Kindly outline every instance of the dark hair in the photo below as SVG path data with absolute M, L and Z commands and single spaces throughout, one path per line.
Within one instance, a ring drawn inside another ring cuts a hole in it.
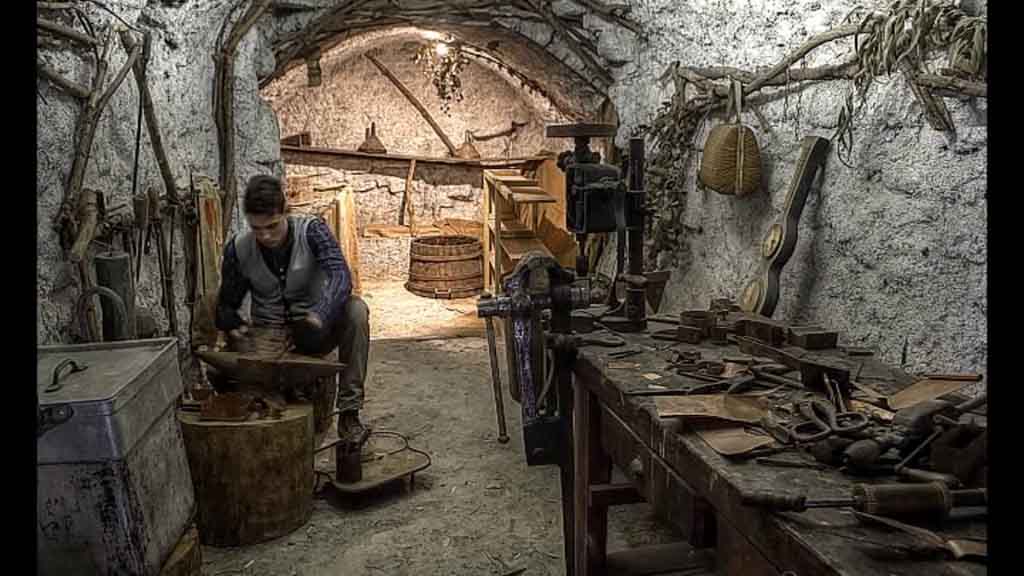
M 285 212 L 285 199 L 280 180 L 276 177 L 265 175 L 258 175 L 251 178 L 247 184 L 243 204 L 244 212 L 248 214 L 267 215 L 273 215 Z

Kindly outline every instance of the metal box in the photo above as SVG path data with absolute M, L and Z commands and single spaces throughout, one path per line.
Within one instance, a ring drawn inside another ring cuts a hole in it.
M 175 339 L 148 340 L 66 346 L 42 346 L 38 348 L 37 386 L 40 409 L 70 410 L 71 418 L 41 434 L 37 440 L 37 535 L 38 575 L 104 575 L 111 574 L 156 575 L 191 521 L 194 507 L 194 495 L 181 432 L 175 416 L 177 400 L 183 390 Z M 71 374 L 70 365 L 61 370 L 57 391 L 45 392 L 53 384 L 54 370 L 67 359 L 87 368 Z

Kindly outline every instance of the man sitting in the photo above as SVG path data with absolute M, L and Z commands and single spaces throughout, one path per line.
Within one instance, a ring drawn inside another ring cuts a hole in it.
M 340 362 L 346 365 L 338 384 L 337 406 L 339 411 L 338 434 L 342 439 L 362 439 L 367 434 L 358 416 L 363 400 L 369 345 L 368 306 L 352 293 L 351 273 L 339 246 L 322 218 L 285 214 L 286 204 L 280 180 L 270 176 L 255 176 L 247 184 L 242 207 L 250 230 L 235 236 L 225 244 L 216 314 L 216 327 L 227 334 L 233 349 L 243 349 L 250 329 L 238 312 L 246 295 L 251 294 L 250 314 L 253 327 L 287 328 L 297 353 L 320 357 L 337 347 Z

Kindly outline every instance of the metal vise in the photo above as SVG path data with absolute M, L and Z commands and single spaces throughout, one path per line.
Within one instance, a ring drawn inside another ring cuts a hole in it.
M 559 407 L 558 402 L 569 402 L 564 398 L 551 398 L 547 387 L 537 377 L 538 353 L 543 354 L 545 339 L 539 319 L 542 311 L 551 310 L 553 331 L 569 333 L 570 327 L 570 314 L 573 309 L 586 307 L 591 304 L 589 291 L 585 287 L 573 286 L 575 275 L 562 267 L 552 258 L 536 252 L 525 256 L 504 281 L 504 295 L 478 301 L 478 316 L 482 318 L 501 317 L 509 319 L 512 347 L 511 354 L 515 361 L 509 378 L 519 382 L 525 448 L 528 465 L 543 465 L 559 463 L 559 452 L 565 407 Z

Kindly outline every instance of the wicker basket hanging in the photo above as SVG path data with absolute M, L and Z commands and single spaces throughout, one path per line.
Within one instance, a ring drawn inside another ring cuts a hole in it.
M 738 81 L 732 81 L 727 116 L 731 118 L 734 103 L 736 114 L 734 123 L 728 123 L 715 126 L 710 132 L 705 143 L 698 178 L 703 185 L 717 192 L 724 194 L 742 196 L 755 192 L 761 187 L 761 154 L 754 131 L 742 123 L 742 87 Z

